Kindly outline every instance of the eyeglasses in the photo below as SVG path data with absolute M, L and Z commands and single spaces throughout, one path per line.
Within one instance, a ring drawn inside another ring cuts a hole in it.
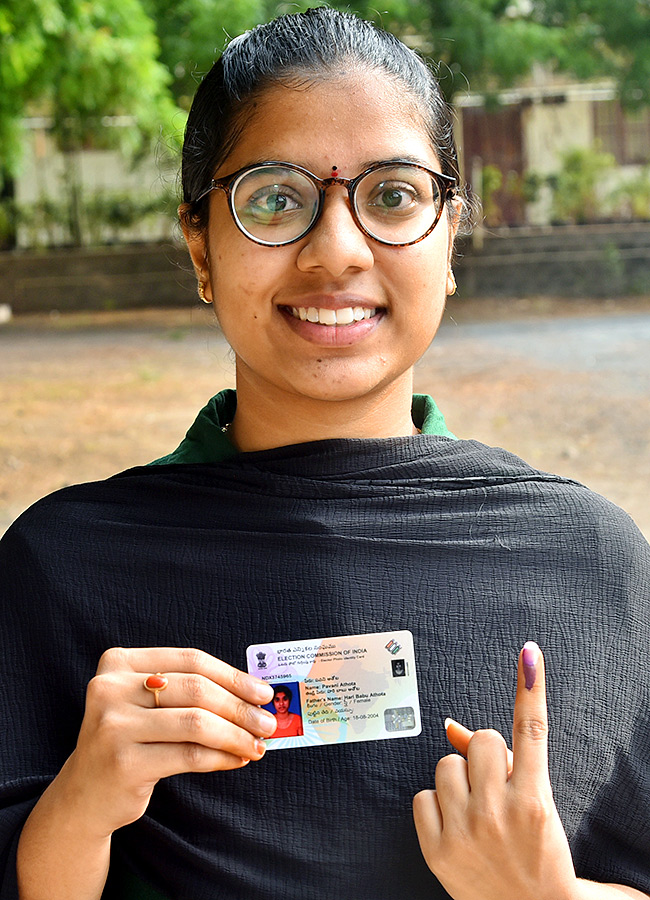
M 231 214 L 236 225 L 245 236 L 258 244 L 275 247 L 291 244 L 306 236 L 321 217 L 327 188 L 333 185 L 341 185 L 347 189 L 351 213 L 355 222 L 362 232 L 380 243 L 393 246 L 405 246 L 419 242 L 430 234 L 440 219 L 446 200 L 455 195 L 456 179 L 411 162 L 397 160 L 375 163 L 352 179 L 337 177 L 321 179 L 303 167 L 290 163 L 271 161 L 245 167 L 228 176 L 213 180 L 199 196 L 196 203 L 216 188 L 226 193 Z

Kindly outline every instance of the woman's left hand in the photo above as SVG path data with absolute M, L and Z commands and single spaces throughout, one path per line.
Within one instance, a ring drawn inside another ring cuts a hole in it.
M 485 730 L 474 733 L 468 743 L 465 759 L 458 755 L 445 756 L 438 764 L 435 775 L 436 790 L 421 791 L 414 799 L 414 817 L 422 852 L 429 867 L 454 900 L 572 900 L 581 894 L 567 839 L 554 802 L 549 778 L 547 754 L 547 717 L 544 662 L 537 644 L 528 642 L 519 655 L 518 682 L 514 714 L 512 771 L 510 775 L 506 743 L 497 731 Z

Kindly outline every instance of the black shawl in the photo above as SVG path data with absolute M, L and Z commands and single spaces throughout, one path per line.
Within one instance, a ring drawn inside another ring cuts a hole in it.
M 551 728 L 551 774 L 559 811 L 570 839 L 579 876 L 625 883 L 650 892 L 650 628 L 648 616 L 650 549 L 626 514 L 579 484 L 534 470 L 510 454 L 474 442 L 422 436 L 376 441 L 334 440 L 241 455 L 224 463 L 135 468 L 103 482 L 69 487 L 37 503 L 14 524 L 0 544 L 1 702 L 4 713 L 0 742 L 0 899 L 15 900 L 15 847 L 18 833 L 34 802 L 74 747 L 84 707 L 84 691 L 102 652 L 110 646 L 194 645 L 243 669 L 248 644 L 404 629 L 414 634 L 424 731 L 416 738 L 272 752 L 239 772 L 176 776 L 158 784 L 146 816 L 114 836 L 114 870 L 129 870 L 175 900 L 394 900 L 447 897 L 421 860 L 411 816 L 411 797 L 432 783 L 436 761 L 449 751 L 442 724 L 448 714 L 472 728 L 496 727 L 510 740 L 517 652 L 527 638 L 538 640 L 547 658 Z

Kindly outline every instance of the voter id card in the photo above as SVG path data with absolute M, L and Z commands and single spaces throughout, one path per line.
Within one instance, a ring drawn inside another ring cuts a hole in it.
M 274 701 L 263 707 L 277 716 L 278 723 L 277 733 L 266 741 L 269 750 L 361 741 L 411 737 L 421 733 L 421 724 L 412 633 L 406 630 L 391 632 L 253 645 L 247 648 L 248 672 L 270 683 L 275 689 Z

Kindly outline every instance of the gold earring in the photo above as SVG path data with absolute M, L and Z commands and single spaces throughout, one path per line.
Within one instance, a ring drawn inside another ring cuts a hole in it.
M 455 279 L 451 267 L 448 272 L 447 281 L 447 295 L 450 296 L 455 294 L 457 287 Z
M 206 298 L 204 288 L 204 283 L 199 280 L 197 288 L 198 294 L 200 298 L 204 303 L 209 304 L 212 302 Z

